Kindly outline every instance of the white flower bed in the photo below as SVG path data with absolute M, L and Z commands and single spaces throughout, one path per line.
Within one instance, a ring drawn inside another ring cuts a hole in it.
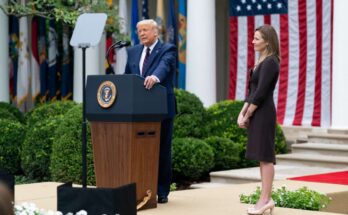
M 63 215 L 63 213 L 50 210 L 46 211 L 42 209 L 37 208 L 35 204 L 26 202 L 19 205 L 14 205 L 15 215 Z M 87 215 L 87 212 L 83 210 L 80 211 L 75 214 L 76 215 Z M 75 215 L 72 213 L 68 213 L 65 215 Z

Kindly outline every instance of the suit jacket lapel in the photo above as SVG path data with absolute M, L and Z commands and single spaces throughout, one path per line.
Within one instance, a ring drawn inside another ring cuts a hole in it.
M 151 53 L 148 60 L 146 65 L 144 69 L 145 71 L 144 78 L 146 75 L 150 75 L 149 72 L 150 70 L 149 69 L 156 58 L 160 52 L 161 46 L 162 48 L 162 44 L 159 40 L 158 42 Z

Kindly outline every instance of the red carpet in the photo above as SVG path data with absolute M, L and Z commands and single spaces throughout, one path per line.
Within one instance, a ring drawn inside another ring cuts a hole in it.
M 295 180 L 313 182 L 326 183 L 339 184 L 344 185 L 348 185 L 348 171 L 344 171 L 342 172 L 334 172 L 330 173 L 320 174 L 305 176 L 289 178 L 287 179 L 291 180 Z

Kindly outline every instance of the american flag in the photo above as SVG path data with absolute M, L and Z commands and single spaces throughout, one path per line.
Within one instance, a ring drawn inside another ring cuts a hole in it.
M 281 53 L 280 72 L 279 80 L 274 93 L 274 99 L 277 110 L 277 119 L 280 124 L 287 125 L 303 125 L 329 127 L 331 122 L 331 104 L 332 32 L 333 0 L 230 0 L 230 71 L 229 98 L 233 100 L 243 100 L 246 94 L 248 69 L 252 68 L 257 58 L 252 45 L 253 35 L 256 27 L 266 24 L 272 25 L 276 30 L 279 36 Z

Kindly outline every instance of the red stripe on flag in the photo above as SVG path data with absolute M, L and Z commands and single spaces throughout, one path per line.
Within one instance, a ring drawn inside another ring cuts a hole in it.
M 304 111 L 304 107 L 306 83 L 306 78 L 307 56 L 307 20 L 306 1 L 302 0 L 298 0 L 299 22 L 299 37 L 300 41 L 299 42 L 299 76 L 297 100 L 295 117 L 293 123 L 293 125 L 301 125 Z
M 108 35 L 106 39 L 106 52 L 113 43 L 113 40 L 112 35 Z M 115 62 L 114 58 L 115 52 L 115 51 L 113 48 L 110 52 L 109 57 L 109 61 L 111 64 Z
M 31 50 L 34 57 L 37 62 L 38 63 L 39 63 L 39 59 L 38 44 L 38 21 L 37 17 L 34 17 L 32 20 L 32 39 L 31 37 L 32 41 L 31 42 L 32 50 Z
M 321 98 L 322 94 L 321 90 L 322 82 L 322 33 L 322 5 L 322 0 L 316 0 L 316 31 L 317 29 L 316 36 L 316 68 L 315 85 L 314 106 L 313 114 L 312 119 L 312 126 L 320 126 L 321 122 Z
M 228 96 L 230 100 L 235 100 L 236 96 L 236 92 L 237 72 L 237 68 L 238 44 L 238 18 L 236 17 L 230 17 L 230 68 L 229 87 Z
M 288 19 L 288 15 L 280 15 L 280 42 L 281 40 L 280 47 L 280 56 L 281 54 L 279 81 L 278 101 L 277 108 L 277 119 L 278 123 L 283 124 L 285 115 L 287 98 L 288 85 L 289 61 L 289 34 Z
M 271 23 L 271 16 L 269 15 L 264 15 L 264 24 L 266 24 L 270 25 Z
M 246 82 L 245 94 L 246 96 L 248 92 L 249 74 L 249 69 L 253 68 L 255 64 L 255 53 L 254 48 L 252 42 L 254 37 L 255 27 L 255 20 L 253 16 L 249 16 L 247 17 L 248 27 L 248 35 L 247 48 L 248 46 L 247 55 L 247 71 L 245 71 L 246 77 L 247 75 Z

